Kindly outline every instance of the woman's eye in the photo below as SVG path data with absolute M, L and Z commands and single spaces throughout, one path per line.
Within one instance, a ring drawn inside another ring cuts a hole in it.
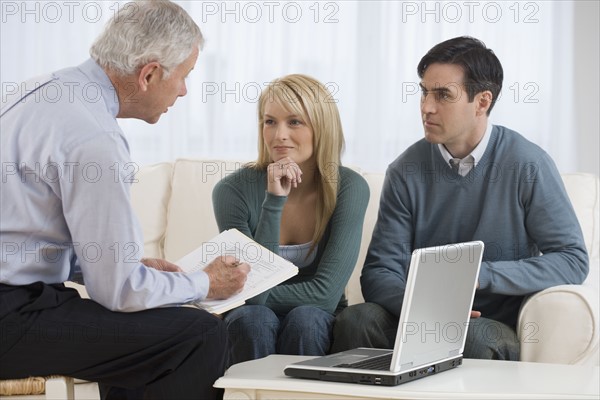
M 265 125 L 270 125 L 274 124 L 274 121 L 271 119 L 266 119 L 264 122 Z

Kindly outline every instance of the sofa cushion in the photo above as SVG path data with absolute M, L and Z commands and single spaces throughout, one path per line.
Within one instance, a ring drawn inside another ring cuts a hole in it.
M 360 278 L 362 267 L 364 263 L 369 244 L 371 239 L 378 212 L 380 196 L 384 178 L 384 174 L 376 173 L 362 173 L 369 186 L 370 192 L 369 201 L 365 215 L 361 243 L 361 247 L 355 268 L 346 288 L 346 296 L 350 305 L 364 302 L 360 285 Z
M 214 215 L 212 203 L 212 189 L 219 180 L 238 169 L 245 163 L 240 161 L 206 160 L 195 160 L 179 159 L 174 164 L 171 193 L 171 197 L 167 213 L 167 223 L 164 247 L 164 255 L 167 260 L 174 262 L 193 250 L 205 241 L 209 240 L 219 233 Z
M 133 208 L 141 224 L 144 240 L 144 257 L 164 258 L 163 243 L 166 228 L 167 216 L 167 210 L 169 202 L 171 189 L 172 163 L 161 163 L 143 167 L 136 175 L 136 182 L 132 184 L 131 191 L 131 200 Z

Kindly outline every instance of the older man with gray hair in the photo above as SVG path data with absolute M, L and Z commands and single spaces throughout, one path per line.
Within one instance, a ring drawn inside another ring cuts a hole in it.
M 65 69 L 21 86 L 32 89 L 5 98 L 1 110 L 0 159 L 2 166 L 2 217 L 0 221 L 2 252 L 0 276 L 0 379 L 59 374 L 100 382 L 102 398 L 212 398 L 220 395 L 211 385 L 224 373 L 228 337 L 220 319 L 204 311 L 180 305 L 205 298 L 226 298 L 242 289 L 250 268 L 231 257 L 216 258 L 205 270 L 187 274 L 165 260 L 141 258 L 143 250 L 142 232 L 130 204 L 131 164 L 127 141 L 115 118 L 137 118 L 153 124 L 187 91 L 185 79 L 194 67 L 204 39 L 199 28 L 181 7 L 168 1 L 147 1 L 124 4 L 91 48 L 91 58 L 77 67 Z M 76 291 L 65 287 L 63 282 L 80 275 L 92 300 L 82 299 Z M 61 96 L 43 96 L 49 88 Z

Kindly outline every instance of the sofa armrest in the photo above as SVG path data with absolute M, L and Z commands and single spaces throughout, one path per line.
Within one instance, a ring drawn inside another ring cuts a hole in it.
M 599 365 L 599 359 L 599 298 L 597 290 L 593 287 L 586 285 L 560 285 L 542 291 L 530 297 L 521 308 L 517 325 L 517 332 L 521 345 L 521 361 L 589 365 Z

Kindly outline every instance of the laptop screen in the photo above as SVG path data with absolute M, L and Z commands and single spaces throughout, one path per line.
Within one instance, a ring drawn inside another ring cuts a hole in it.
M 411 260 L 392 362 L 391 370 L 397 372 L 462 354 L 464 346 L 484 245 L 479 241 L 475 241 L 420 249 L 414 251 Z

